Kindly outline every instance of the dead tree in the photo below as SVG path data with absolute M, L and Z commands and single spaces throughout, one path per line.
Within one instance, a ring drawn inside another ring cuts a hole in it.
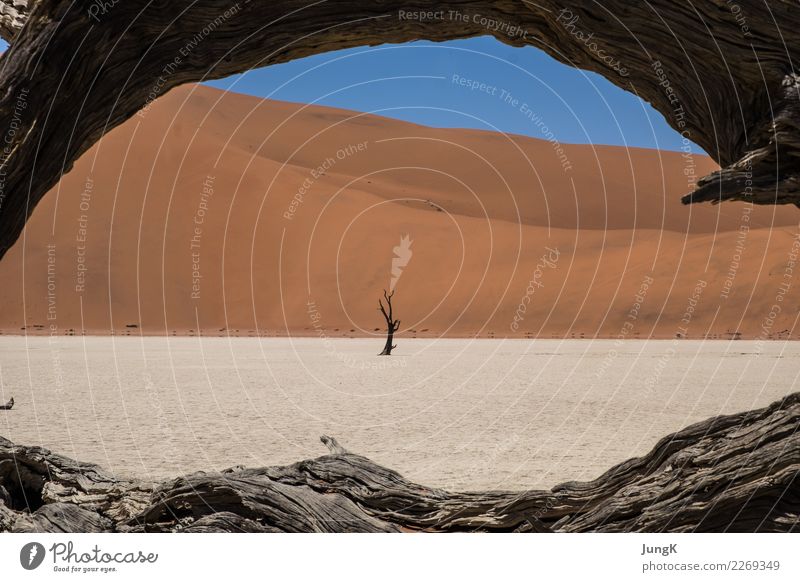
M 382 292 L 388 306 L 388 313 L 386 308 L 384 308 L 383 301 L 379 299 L 379 309 L 384 317 L 387 325 L 387 339 L 383 351 L 378 355 L 383 356 L 390 356 L 393 349 L 395 349 L 397 345 L 393 345 L 393 334 L 399 329 L 400 321 L 393 319 L 392 299 L 394 292 L 389 293 L 385 290 Z

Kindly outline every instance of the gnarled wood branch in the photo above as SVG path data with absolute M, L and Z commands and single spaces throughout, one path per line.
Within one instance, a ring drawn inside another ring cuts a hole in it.
M 22 28 L 27 20 L 31 9 L 36 0 L 0 0 L 0 38 L 9 42 L 13 40 L 17 34 Z
M 164 4 L 159 2 L 75 3 L 70 0 L 36 0 L 1 0 L 0 34 L 13 43 L 0 62 L 0 253 L 1 257 L 16 239 L 37 202 L 93 143 L 162 94 L 185 82 L 206 80 L 335 49 L 425 39 L 438 41 L 490 34 L 513 46 L 535 45 L 562 62 L 599 73 L 617 85 L 646 99 L 683 135 L 703 147 L 724 169 L 699 183 L 697 191 L 685 198 L 685 202 L 747 199 L 760 204 L 798 203 L 800 99 L 793 64 L 800 60 L 800 16 L 791 0 L 738 0 L 734 7 L 723 0 L 708 0 L 693 3 L 658 0 L 647 2 L 575 0 L 566 5 L 550 0 L 522 3 L 517 0 L 336 2 L 209 0 Z
M 37 447 L 16 446 L 0 437 L 0 531 L 125 531 L 148 532 L 199 531 L 295 532 L 464 531 L 509 532 L 713 532 L 797 531 L 800 519 L 800 392 L 761 410 L 708 419 L 662 439 L 648 455 L 621 463 L 590 483 L 569 482 L 545 491 L 456 493 L 418 485 L 360 455 L 348 452 L 331 437 L 321 437 L 332 454 L 288 466 L 253 469 L 236 468 L 218 473 L 197 473 L 155 485 L 116 479 L 95 466 L 79 463 Z

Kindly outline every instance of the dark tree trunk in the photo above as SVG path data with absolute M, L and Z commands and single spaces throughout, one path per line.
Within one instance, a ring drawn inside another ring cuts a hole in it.
M 396 348 L 396 345 L 393 345 L 393 336 L 394 330 L 390 327 L 387 334 L 387 339 L 384 347 L 382 351 L 379 355 L 386 356 L 391 355 L 391 351 Z
M 395 292 L 388 293 L 384 290 L 383 294 L 388 307 L 384 308 L 383 302 L 379 299 L 379 309 L 384 317 L 387 327 L 387 339 L 383 351 L 378 355 L 383 356 L 390 356 L 392 351 L 397 346 L 393 344 L 393 334 L 399 329 L 400 321 L 393 319 L 393 315 L 392 298 Z
M 119 2 L 99 13 L 71 0 L 0 0 L 0 34 L 12 44 L 0 62 L 0 258 L 15 241 L 39 200 L 89 147 L 156 97 L 183 83 L 223 77 L 250 69 L 342 48 L 426 39 L 439 41 L 490 34 L 509 45 L 538 47 L 563 63 L 595 72 L 651 103 L 677 131 L 701 146 L 722 166 L 722 170 L 698 182 L 698 189 L 683 200 L 687 202 L 745 199 L 761 204 L 800 203 L 800 87 L 793 67 L 800 61 L 800 15 L 795 0 L 738 0 L 735 6 L 719 0 L 697 2 L 608 0 L 574 0 L 567 6 L 553 0 L 502 0 L 458 1 L 386 0 L 379 2 L 343 1 L 310 4 L 304 0 L 273 0 L 269 2 L 238 2 L 234 0 L 198 0 L 191 2 Z M 421 20 L 413 17 L 415 10 L 442 15 Z

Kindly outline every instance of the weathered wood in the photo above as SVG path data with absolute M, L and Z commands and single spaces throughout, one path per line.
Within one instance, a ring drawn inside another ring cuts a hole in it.
M 0 38 L 10 42 L 22 28 L 27 19 L 35 0 L 0 0 Z
M 13 243 L 39 200 L 98 138 L 149 105 L 152 99 L 185 82 L 205 80 L 336 49 L 423 39 L 441 41 L 489 34 L 513 46 L 536 45 L 563 63 L 598 73 L 624 89 L 644 98 L 663 114 L 670 125 L 705 149 L 724 169 L 698 183 L 698 190 L 685 198 L 685 202 L 747 199 L 760 204 L 799 203 L 800 163 L 800 91 L 792 63 L 800 62 L 800 12 L 791 0 L 704 0 L 700 2 L 605 0 L 574 0 L 565 6 L 553 0 L 475 0 L 448 1 L 395 0 L 310 3 L 298 0 L 251 2 L 232 0 L 200 0 L 171 2 L 168 11 L 163 3 L 76 3 L 71 0 L 38 0 L 30 11 L 31 0 L 1 0 L 0 34 L 13 43 L 0 62 L 0 132 L 3 150 L 0 166 L 0 258 Z M 688 156 L 686 173 L 694 171 Z
M 16 446 L 0 437 L 0 531 L 90 531 L 187 532 L 230 531 L 263 532 L 382 532 L 413 531 L 442 532 L 474 531 L 495 532 L 716 532 L 797 531 L 800 520 L 800 392 L 760 410 L 709 419 L 662 439 L 647 455 L 621 463 L 592 482 L 567 482 L 548 491 L 451 492 L 411 483 L 397 473 L 343 448 L 331 437 L 322 437 L 332 454 L 284 467 L 237 468 L 217 473 L 197 473 L 155 485 L 115 479 L 93 465 L 79 463 L 37 447 Z

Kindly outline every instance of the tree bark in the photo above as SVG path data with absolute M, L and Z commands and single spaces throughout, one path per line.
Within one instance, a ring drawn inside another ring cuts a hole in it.
M 28 17 L 35 0 L 2 0 L 0 3 L 0 38 L 10 42 L 22 28 Z
M 568 482 L 546 491 L 451 492 L 418 485 L 360 455 L 350 453 L 330 437 L 321 437 L 331 454 L 285 467 L 235 468 L 219 473 L 198 473 L 155 484 L 116 479 L 95 466 L 76 462 L 41 448 L 16 446 L 0 437 L 0 531 L 55 532 L 108 531 L 159 532 L 236 531 L 259 532 L 466 532 L 797 532 L 800 521 L 800 392 L 763 409 L 708 419 L 662 439 L 647 455 L 621 463 L 589 483 Z
M 379 355 L 384 356 L 390 356 L 392 350 L 396 348 L 397 346 L 393 344 L 393 338 L 394 330 L 391 326 L 388 331 L 387 336 L 386 342 L 382 351 Z
M 182 83 L 206 80 L 336 49 L 425 39 L 439 41 L 490 34 L 513 46 L 537 46 L 563 63 L 601 74 L 615 84 L 644 98 L 663 114 L 670 125 L 703 148 L 723 167 L 721 171 L 699 181 L 697 190 L 684 198 L 684 203 L 743 199 L 762 204 L 800 203 L 800 135 L 800 93 L 793 65 L 800 60 L 800 14 L 791 0 L 738 0 L 735 6 L 723 0 L 696 2 L 606 0 L 574 0 L 566 6 L 552 0 L 522 3 L 517 0 L 332 2 L 217 0 L 136 3 L 119 2 L 101 12 L 71 0 L 37 0 L 0 0 L 0 34 L 12 43 L 0 62 L 0 258 L 15 241 L 39 200 L 97 139 L 148 105 L 151 99 Z M 413 15 L 419 10 L 433 16 L 421 19 Z M 693 170 L 689 156 L 685 173 Z

